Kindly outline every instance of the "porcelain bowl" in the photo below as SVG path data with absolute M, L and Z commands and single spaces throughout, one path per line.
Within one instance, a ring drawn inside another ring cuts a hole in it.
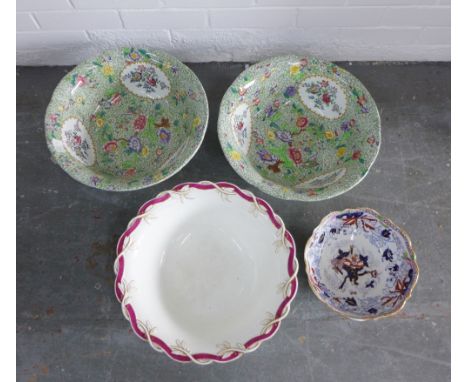
M 218 122 L 218 133 L 221 145 L 228 160 L 237 173 L 247 181 L 270 195 L 285 199 L 315 201 L 330 198 L 349 190 L 362 180 L 375 160 L 378 153 L 380 142 L 380 117 L 374 101 L 362 83 L 347 71 L 332 63 L 324 62 L 312 57 L 284 56 L 270 59 L 251 66 L 241 73 L 224 95 L 221 105 Z
M 392 315 L 401 310 L 410 297 L 417 282 L 419 272 L 415 254 L 408 236 L 405 232 L 391 221 L 370 208 L 361 208 L 329 213 L 314 231 L 305 248 L 305 264 L 310 286 L 317 297 L 335 311 L 349 318 L 360 320 L 375 319 Z
M 87 185 L 106 190 L 124 191 L 142 188 L 161 182 L 179 171 L 195 154 L 202 142 L 206 130 L 208 118 L 208 103 L 202 84 L 191 70 L 175 58 L 161 51 L 130 48 L 123 48 L 118 50 L 108 51 L 77 66 L 61 80 L 54 92 L 45 116 L 45 131 L 47 143 L 53 158 L 70 176 Z
M 117 249 L 115 291 L 125 316 L 138 337 L 148 342 L 155 350 L 165 352 L 172 360 L 202 364 L 232 361 L 258 348 L 262 342 L 273 336 L 288 313 L 297 289 L 297 265 L 294 240 L 279 217 L 265 201 L 227 182 L 213 183 L 205 181 L 198 183 L 184 183 L 164 192 L 144 204 L 119 240 Z

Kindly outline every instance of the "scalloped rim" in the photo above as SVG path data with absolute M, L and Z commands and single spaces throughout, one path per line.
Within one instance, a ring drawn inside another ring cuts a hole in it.
M 121 288 L 121 283 L 123 276 L 125 266 L 124 255 L 120 256 L 124 249 L 124 240 L 130 237 L 140 223 L 143 217 L 138 217 L 146 212 L 149 207 L 166 201 L 172 197 L 169 193 L 164 192 L 156 197 L 144 203 L 138 211 L 137 217 L 133 218 L 125 231 L 118 240 L 116 253 L 118 258 L 118 270 L 116 276 L 114 287 L 115 295 L 121 304 L 125 295 Z M 251 203 L 255 201 L 264 208 L 275 228 L 280 229 L 284 224 L 279 216 L 277 216 L 270 205 L 264 200 L 248 194 L 237 186 L 228 182 L 207 183 L 208 182 L 188 182 L 182 183 L 172 188 L 172 191 L 179 191 L 186 186 L 200 190 L 211 190 L 216 188 L 215 185 L 235 191 L 237 195 Z M 295 270 L 296 248 L 294 240 L 290 232 L 284 228 L 284 237 L 291 245 L 289 252 L 288 263 L 288 275 L 292 277 L 290 293 L 281 303 L 278 308 L 275 315 L 275 319 L 279 319 L 289 309 L 289 305 L 295 297 L 298 289 L 297 266 Z M 176 353 L 173 348 L 157 336 L 149 335 L 152 344 L 161 349 L 172 359 L 179 362 L 188 362 L 192 361 L 188 356 Z M 225 363 L 233 361 L 242 356 L 244 352 L 237 351 L 230 354 L 226 357 L 211 353 L 200 353 L 192 354 L 193 358 L 198 361 L 213 361 L 219 363 Z M 270 339 L 276 333 L 280 326 L 280 321 L 273 324 L 270 330 L 264 334 L 257 335 L 244 343 L 246 350 L 260 344 L 266 340 Z M 128 303 L 124 305 L 129 315 L 130 325 L 139 338 L 148 342 L 147 334 L 139 328 L 136 313 L 131 304 Z
M 332 211 L 323 218 L 314 230 L 312 234 L 307 241 L 305 246 L 304 253 L 305 270 L 306 272 L 309 285 L 316 297 L 329 308 L 343 317 L 358 321 L 378 320 L 379 319 L 395 315 L 401 311 L 405 306 L 407 302 L 412 296 L 415 287 L 419 279 L 419 267 L 417 261 L 416 255 L 413 248 L 411 240 L 406 231 L 397 225 L 391 220 L 387 218 L 374 209 L 366 207 L 349 208 L 339 211 Z M 307 252 L 313 241 L 316 240 L 316 236 L 319 229 L 330 217 L 340 214 L 356 210 L 365 211 L 384 220 L 401 234 L 406 242 L 411 259 L 414 267 L 415 275 L 416 275 L 414 281 L 405 298 L 393 311 L 383 314 L 360 316 L 346 313 L 331 306 L 326 300 L 321 297 L 317 287 L 311 282 L 310 267 L 307 258 Z

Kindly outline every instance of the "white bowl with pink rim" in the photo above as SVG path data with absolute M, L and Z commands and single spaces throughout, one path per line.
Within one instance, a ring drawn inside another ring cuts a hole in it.
M 298 288 L 296 250 L 294 241 L 281 219 L 265 201 L 230 183 L 224 182 L 215 183 L 204 181 L 196 183 L 184 183 L 162 193 L 142 206 L 118 241 L 117 249 L 115 291 L 123 312 L 137 336 L 146 341 L 157 351 L 165 352 L 172 360 L 202 364 L 229 362 L 257 349 L 261 343 L 273 336 L 288 313 Z

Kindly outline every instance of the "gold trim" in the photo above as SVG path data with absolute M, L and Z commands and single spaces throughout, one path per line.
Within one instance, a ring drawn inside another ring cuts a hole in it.
M 398 313 L 403 309 L 407 302 L 412 296 L 415 287 L 419 279 L 419 268 L 410 237 L 405 230 L 397 225 L 391 220 L 385 217 L 375 210 L 367 207 L 363 207 L 361 208 L 358 207 L 354 208 L 350 208 L 339 211 L 333 211 L 326 215 L 314 229 L 312 234 L 307 241 L 304 251 L 304 255 L 305 269 L 309 285 L 316 297 L 330 309 L 339 314 L 340 316 L 357 321 L 363 321 L 376 320 L 396 315 Z M 333 215 L 357 210 L 360 210 L 369 212 L 383 219 L 399 231 L 407 243 L 410 257 L 413 262 L 416 275 L 414 281 L 405 298 L 397 309 L 388 313 L 374 316 L 370 315 L 366 316 L 360 316 L 360 317 L 345 313 L 331 306 L 326 300 L 322 298 L 312 282 L 309 270 L 310 268 L 307 258 L 307 250 L 315 239 L 317 231 L 326 220 Z

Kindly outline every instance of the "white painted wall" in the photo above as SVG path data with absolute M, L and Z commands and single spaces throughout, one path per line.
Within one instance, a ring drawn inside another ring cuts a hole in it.
M 331 60 L 450 60 L 450 0 L 17 0 L 17 65 L 52 65 L 75 64 L 105 49 L 127 45 L 160 48 L 188 62 L 227 61 L 254 61 L 270 56 L 292 52 L 312 55 Z

